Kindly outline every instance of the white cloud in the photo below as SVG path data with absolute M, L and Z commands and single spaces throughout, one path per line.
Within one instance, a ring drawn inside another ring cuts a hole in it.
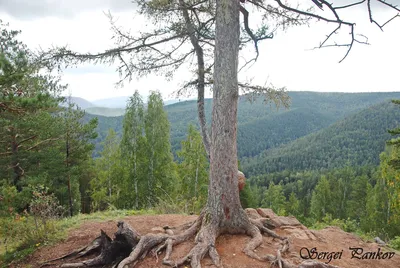
M 31 21 L 39 18 L 48 17 L 56 17 L 68 19 L 72 19 L 76 16 L 83 12 L 92 11 L 98 9 L 108 9 L 116 12 L 125 10 L 134 10 L 135 6 L 131 0 L 83 0 L 85 1 L 77 0 L 4 0 L 0 0 L 0 6 L 4 12 L 19 20 L 24 20 Z
M 347 92 L 380 91 L 400 91 L 400 87 L 396 75 L 397 70 L 396 66 L 400 61 L 400 38 L 398 34 L 400 26 L 400 20 L 396 20 L 385 27 L 385 32 L 381 32 L 378 28 L 369 23 L 361 23 L 357 25 L 359 32 L 368 36 L 370 45 L 355 44 L 349 55 L 342 63 L 338 63 L 345 54 L 347 48 L 328 48 L 309 50 L 317 46 L 333 26 L 322 23 L 308 28 L 292 28 L 285 34 L 279 34 L 272 40 L 265 41 L 261 46 L 261 54 L 257 64 L 253 67 L 252 73 L 257 76 L 255 80 L 262 84 L 267 76 L 269 81 L 280 86 L 287 86 L 288 90 L 336 91 Z

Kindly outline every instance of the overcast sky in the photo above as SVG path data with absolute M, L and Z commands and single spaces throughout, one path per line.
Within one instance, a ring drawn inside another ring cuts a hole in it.
M 347 59 L 343 63 L 338 63 L 345 53 L 345 49 L 331 48 L 312 50 L 334 26 L 323 23 L 314 23 L 309 27 L 294 27 L 285 32 L 280 32 L 271 40 L 267 40 L 260 44 L 260 57 L 255 65 L 239 77 L 243 80 L 253 78 L 256 83 L 263 84 L 267 81 L 279 86 L 286 86 L 289 91 L 354 92 L 373 92 L 400 91 L 399 75 L 400 53 L 400 18 L 385 26 L 384 33 L 369 22 L 368 15 L 365 8 L 355 8 L 346 13 L 356 19 L 358 31 L 368 36 L 371 46 L 356 44 Z M 103 13 L 110 10 L 120 24 L 125 24 L 133 31 L 143 27 L 144 22 L 134 16 L 134 5 L 127 0 L 0 0 L 0 18 L 5 22 L 9 22 L 12 29 L 22 30 L 21 39 L 31 48 L 68 45 L 71 49 L 83 52 L 91 51 L 96 52 L 112 47 L 110 27 L 108 19 Z M 131 95 L 137 88 L 144 96 L 150 90 L 160 90 L 165 99 L 173 98 L 172 93 L 185 75 L 184 70 L 173 81 L 167 82 L 161 77 L 151 76 L 125 84 L 123 88 L 113 88 L 118 79 L 114 66 L 85 65 L 64 71 L 62 81 L 69 84 L 69 90 L 72 95 L 90 100 Z M 376 6 L 375 13 L 379 19 L 390 18 L 394 13 L 381 6 Z M 400 0 L 391 0 L 392 3 L 400 4 Z M 349 2 L 342 0 L 338 2 Z M 249 4 L 245 5 L 250 9 Z

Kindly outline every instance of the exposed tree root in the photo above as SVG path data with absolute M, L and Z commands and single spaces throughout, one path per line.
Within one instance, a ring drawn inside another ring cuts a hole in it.
M 188 254 L 184 257 L 176 262 L 175 266 L 178 267 L 189 261 L 192 268 L 201 268 L 201 261 L 207 253 L 208 254 L 216 267 L 221 267 L 220 257 L 215 248 L 215 241 L 218 235 L 218 231 L 216 227 L 210 224 L 208 224 L 201 229 L 196 237 L 196 244 Z
M 88 245 L 81 248 L 68 254 L 61 256 L 61 257 L 46 261 L 39 266 L 42 267 L 48 266 L 53 264 L 53 262 L 63 260 L 65 259 L 75 257 L 73 258 L 78 258 L 86 256 L 100 250 L 101 246 L 101 236 L 98 236 Z
M 289 238 L 280 236 L 274 232 L 265 227 L 269 219 L 265 218 L 259 219 L 250 219 L 251 224 L 247 226 L 247 234 L 253 238 L 249 242 L 245 247 L 243 251 L 246 255 L 252 258 L 262 261 L 269 261 L 271 264 L 271 266 L 275 266 L 281 268 L 338 268 L 335 266 L 311 260 L 303 261 L 299 266 L 292 264 L 283 258 L 282 255 L 289 252 L 289 247 L 290 245 Z M 255 249 L 262 244 L 262 237 L 261 233 L 265 233 L 274 238 L 281 240 L 281 248 L 278 249 L 276 256 L 268 254 L 264 256 L 260 256 L 255 253 Z
M 289 252 L 290 242 L 289 238 L 281 236 L 269 229 L 274 227 L 269 218 L 252 218 L 244 220 L 239 226 L 227 226 L 212 224 L 206 219 L 204 210 L 195 221 L 175 228 L 167 226 L 163 227 L 165 233 L 157 234 L 149 234 L 141 236 L 127 223 L 121 222 L 117 223 L 118 229 L 113 240 L 102 231 L 100 236 L 95 239 L 87 246 L 62 257 L 46 262 L 42 266 L 50 265 L 54 261 L 67 259 L 72 257 L 76 259 L 87 255 L 96 251 L 100 251 L 99 255 L 91 259 L 79 262 L 62 264 L 60 267 L 66 268 L 71 267 L 88 267 L 109 265 L 120 268 L 134 267 L 139 261 L 147 256 L 150 251 L 158 261 L 158 256 L 165 250 L 165 255 L 162 261 L 163 264 L 173 267 L 179 267 L 187 263 L 193 268 L 200 268 L 202 259 L 207 255 L 209 256 L 215 266 L 222 267 L 222 262 L 215 246 L 216 239 L 221 234 L 227 232 L 231 234 L 246 234 L 252 238 L 249 241 L 244 247 L 243 252 L 248 256 L 257 260 L 271 263 L 271 267 L 288 268 L 335 268 L 336 266 L 309 260 L 303 262 L 299 265 L 294 265 L 285 259 L 284 255 Z M 279 240 L 281 245 L 275 255 L 268 254 L 261 256 L 256 253 L 256 249 L 262 244 L 263 240 L 262 233 Z M 182 258 L 177 260 L 172 260 L 171 256 L 174 246 L 193 238 L 195 236 L 195 244 L 188 254 Z
M 189 227 L 182 234 L 174 235 L 168 238 L 155 252 L 156 256 L 162 251 L 160 250 L 166 249 L 166 253 L 164 258 L 163 260 L 163 264 L 172 266 L 176 266 L 176 262 L 175 264 L 170 258 L 173 248 L 173 246 L 177 245 L 185 241 L 186 241 L 195 235 L 198 231 L 201 226 L 202 221 L 204 213 L 201 213 L 200 215 L 195 222 L 194 222 L 189 226 L 186 225 L 185 227 Z

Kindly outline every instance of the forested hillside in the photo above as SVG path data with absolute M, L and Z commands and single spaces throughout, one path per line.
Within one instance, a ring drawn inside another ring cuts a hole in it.
M 391 138 L 387 130 L 395 127 L 398 123 L 398 118 L 400 118 L 400 109 L 389 102 L 383 102 L 383 103 L 372 106 L 333 124 L 326 128 L 296 140 L 280 147 L 265 151 L 255 158 L 243 158 L 241 163 L 244 170 L 250 175 L 256 175 L 285 170 L 314 170 L 338 168 L 348 166 L 379 165 L 379 153 L 385 149 L 385 141 Z
M 291 107 L 287 109 L 282 108 L 278 109 L 274 106 L 267 105 L 260 99 L 256 100 L 251 104 L 244 95 L 240 98 L 238 116 L 238 154 L 246 170 L 251 166 L 256 165 L 265 158 L 261 153 L 280 146 L 323 129 L 338 121 L 347 117 L 369 106 L 400 97 L 400 93 L 327 93 L 305 92 L 288 92 L 291 99 Z M 197 125 L 197 101 L 186 101 L 165 106 L 171 126 L 171 145 L 174 156 L 180 148 L 181 141 L 185 139 L 189 123 Z M 108 129 L 112 127 L 120 136 L 122 128 L 122 117 L 109 117 L 97 116 L 99 120 L 98 131 L 99 135 L 96 141 L 96 150 L 101 149 L 100 142 L 106 137 Z M 205 103 L 206 116 L 209 123 L 211 112 L 211 100 L 207 99 Z M 374 146 L 378 153 L 382 151 L 382 142 L 387 136 L 380 138 L 381 146 Z M 367 163 L 376 163 L 378 156 L 374 156 L 372 162 L 368 160 Z M 88 114 L 87 118 L 93 118 L 93 115 Z M 358 124 L 363 124 L 368 122 L 364 120 Z M 374 126 L 379 128 L 379 122 Z M 278 167 L 270 170 L 280 170 Z M 258 173 L 251 170 L 251 174 Z M 299 140 L 300 145 L 305 143 Z
M 238 150 L 239 158 L 256 156 L 267 149 L 276 147 L 324 128 L 344 117 L 371 105 L 377 104 L 385 100 L 395 99 L 400 97 L 400 93 L 328 93 L 306 92 L 288 92 L 291 99 L 291 107 L 287 110 L 283 108 L 278 109 L 274 106 L 266 105 L 261 98 L 251 103 L 246 96 L 242 96 L 239 101 L 238 116 Z M 171 124 L 171 142 L 173 151 L 179 149 L 180 141 L 184 139 L 187 127 L 189 123 L 197 124 L 197 105 L 196 101 L 188 101 L 166 106 L 166 110 Z M 211 101 L 209 98 L 205 103 L 207 122 L 210 122 L 211 110 Z
M 98 136 L 93 140 L 94 146 L 95 144 L 95 149 L 93 153 L 94 156 L 97 157 L 99 156 L 99 152 L 101 151 L 103 147 L 102 143 L 106 138 L 108 134 L 109 129 L 113 129 L 117 134 L 119 136 L 121 136 L 122 132 L 123 122 L 123 116 L 113 117 L 102 116 L 98 115 L 94 115 L 87 113 L 85 113 L 84 120 L 84 122 L 88 122 L 92 119 L 97 118 L 99 123 L 96 130 L 97 130 Z

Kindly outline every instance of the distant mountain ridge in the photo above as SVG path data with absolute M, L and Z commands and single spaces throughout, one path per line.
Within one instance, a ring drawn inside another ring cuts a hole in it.
M 121 97 L 116 97 L 101 99 L 93 101 L 92 102 L 96 107 L 113 108 L 121 108 L 125 109 L 130 96 L 119 96 Z M 168 100 L 164 100 L 164 105 L 168 105 L 179 102 L 179 100 L 175 99 L 170 99 Z M 143 100 L 146 102 L 146 99 Z
M 85 109 L 90 108 L 95 106 L 94 104 L 87 100 L 79 97 L 75 97 L 71 96 L 71 101 L 82 109 Z M 63 103 L 62 106 L 67 106 L 67 104 L 65 103 Z M 70 97 L 66 96 L 65 98 L 67 99 Z
M 295 167 L 289 161 L 296 161 L 295 170 L 318 168 L 328 168 L 332 166 L 342 166 L 347 163 L 364 164 L 375 164 L 388 136 L 385 131 L 397 123 L 397 110 L 387 102 L 392 99 L 400 99 L 400 93 L 327 93 L 305 92 L 288 92 L 292 103 L 290 109 L 277 109 L 264 104 L 261 98 L 250 104 L 243 95 L 239 98 L 238 115 L 238 154 L 243 170 L 252 175 Z M 186 136 L 187 128 L 190 123 L 197 125 L 197 101 L 182 101 L 165 107 L 167 111 L 171 126 L 171 140 L 172 150 L 174 154 L 181 148 L 181 142 Z M 121 134 L 123 117 L 99 117 L 99 136 L 98 143 L 105 138 L 108 128 L 112 128 Z M 361 120 L 362 124 L 357 126 L 361 132 L 373 133 L 369 136 L 359 134 L 356 129 L 349 131 L 344 131 L 344 136 L 334 129 L 343 130 L 339 127 L 343 124 L 355 124 L 353 120 L 354 115 Z M 350 146 L 348 150 L 336 145 L 330 147 L 334 148 L 339 152 L 332 152 L 323 144 L 340 144 L 340 140 L 350 140 L 354 141 L 355 147 Z M 210 125 L 212 99 L 205 99 L 205 108 L 207 121 Z M 322 159 L 319 163 L 307 163 L 310 156 L 300 154 L 307 151 L 311 155 L 315 155 Z M 359 158 L 351 155 L 351 150 L 370 154 Z M 322 148 L 329 156 L 325 159 L 319 151 Z M 316 145 L 311 147 L 307 145 L 307 141 L 313 141 Z M 370 150 L 364 149 L 366 143 L 371 143 Z M 324 140 L 322 134 L 317 133 L 324 133 L 328 140 Z M 386 120 L 387 124 L 382 124 L 378 121 Z M 365 142 L 359 143 L 357 136 Z M 356 146 L 364 146 L 359 151 Z M 276 162 L 283 163 L 277 167 Z M 343 158 L 340 161 L 332 158 Z M 299 159 L 305 163 L 298 163 Z M 374 126 L 371 130 L 368 125 Z M 372 129 L 378 130 L 376 134 Z M 379 109 L 373 105 L 378 105 Z
M 116 97 L 97 100 L 93 101 L 89 101 L 79 97 L 71 97 L 72 102 L 74 103 L 82 109 L 83 109 L 88 113 L 96 115 L 105 116 L 119 116 L 123 115 L 125 111 L 126 105 L 130 97 L 128 96 L 124 96 L 120 97 Z M 166 100 L 163 102 L 165 106 L 180 102 L 180 100 L 174 99 Z
M 99 107 L 95 106 L 97 107 L 91 107 L 84 109 L 86 112 L 90 114 L 103 116 L 110 117 L 120 116 L 124 115 L 125 111 L 125 108 L 115 108 Z
M 128 96 L 119 96 L 121 97 L 116 97 L 101 99 L 92 101 L 92 102 L 96 107 L 113 108 L 125 108 L 128 100 L 129 100 L 130 97 Z

